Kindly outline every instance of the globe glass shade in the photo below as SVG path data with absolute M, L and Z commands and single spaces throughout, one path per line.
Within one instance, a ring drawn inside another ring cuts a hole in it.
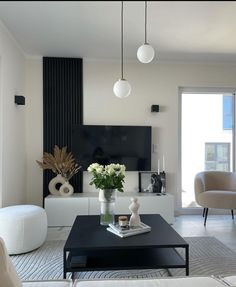
M 138 48 L 137 55 L 138 60 L 143 63 L 150 63 L 153 59 L 155 55 L 155 52 L 152 46 L 148 44 L 144 44 Z
M 128 81 L 124 79 L 120 79 L 114 84 L 113 89 L 113 91 L 116 96 L 120 98 L 124 98 L 129 96 L 131 92 L 131 87 Z

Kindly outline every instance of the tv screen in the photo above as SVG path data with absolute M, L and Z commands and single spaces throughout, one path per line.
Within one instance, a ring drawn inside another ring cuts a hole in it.
M 103 165 L 114 163 L 124 164 L 126 166 L 126 170 L 131 171 L 144 171 L 151 170 L 151 126 L 113 126 L 91 125 L 77 125 L 72 128 L 72 151 L 76 158 L 78 164 L 82 166 L 83 170 L 87 169 L 89 165 L 96 162 Z

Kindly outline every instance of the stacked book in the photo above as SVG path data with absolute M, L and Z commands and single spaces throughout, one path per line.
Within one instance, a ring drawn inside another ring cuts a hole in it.
M 109 224 L 109 227 L 107 227 L 107 230 L 122 238 L 131 236 L 144 233 L 149 232 L 151 231 L 151 227 L 141 222 L 139 226 L 123 228 L 124 227 L 120 227 L 118 223 L 116 224 Z

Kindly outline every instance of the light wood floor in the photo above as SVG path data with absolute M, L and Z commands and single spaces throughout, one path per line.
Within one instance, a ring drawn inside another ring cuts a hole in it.
M 180 235 L 184 237 L 203 236 L 214 236 L 223 243 L 236 252 L 236 216 L 233 221 L 231 215 L 208 215 L 207 223 L 205 228 L 203 221 L 203 217 L 199 215 L 185 215 L 183 216 L 176 217 L 175 223 L 174 223 L 173 227 Z
M 234 220 L 232 220 L 231 215 L 212 215 L 208 214 L 207 224 L 204 228 L 203 221 L 203 217 L 199 215 L 185 215 L 179 216 L 175 218 L 175 222 L 172 226 L 180 235 L 184 237 L 203 236 L 214 236 L 223 243 L 236 252 L 236 214 Z M 47 240 L 66 240 L 70 231 L 70 227 L 59 227 L 55 228 L 48 228 L 48 235 Z

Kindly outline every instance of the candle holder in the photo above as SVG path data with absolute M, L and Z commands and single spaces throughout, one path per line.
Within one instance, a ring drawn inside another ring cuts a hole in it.
M 160 173 L 160 177 L 162 184 L 162 189 L 161 193 L 164 194 L 166 194 L 166 174 L 164 170 Z

